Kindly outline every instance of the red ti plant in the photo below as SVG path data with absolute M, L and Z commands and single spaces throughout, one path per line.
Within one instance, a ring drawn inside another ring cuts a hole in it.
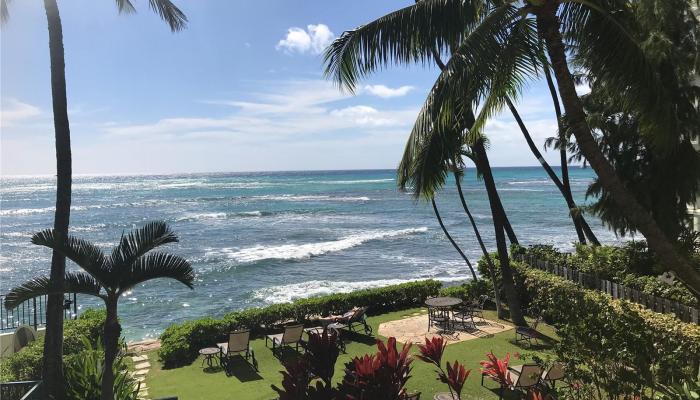
M 346 374 L 340 386 L 341 393 L 351 400 L 377 399 L 396 400 L 402 399 L 406 395 L 405 385 L 410 376 L 412 358 L 408 355 L 411 345 L 410 343 L 405 344 L 400 353 L 396 347 L 396 341 L 395 337 L 390 337 L 386 345 L 381 341 L 377 341 L 378 352 L 374 355 L 367 355 L 360 357 L 356 357 L 346 365 Z
M 502 389 L 512 386 L 513 383 L 508 372 L 508 365 L 510 357 L 509 352 L 504 359 L 500 360 L 491 352 L 486 355 L 489 360 L 480 362 L 482 367 L 481 370 L 482 373 L 498 383 L 499 383 Z
M 464 366 L 455 361 L 452 365 L 447 361 L 447 372 L 442 367 L 441 360 L 447 344 L 442 337 L 436 336 L 431 339 L 425 338 L 425 345 L 418 345 L 421 354 L 416 356 L 421 360 L 435 365 L 438 369 L 438 379 L 442 382 L 447 384 L 453 398 L 461 399 L 461 392 L 465 382 L 471 371 L 472 370 L 465 370 Z

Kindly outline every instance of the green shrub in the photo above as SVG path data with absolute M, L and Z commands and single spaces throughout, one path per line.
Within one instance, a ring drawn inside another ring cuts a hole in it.
M 524 285 L 531 300 L 555 326 L 560 340 L 557 346 L 558 357 L 567 364 L 571 378 L 594 384 L 611 398 L 639 395 L 642 391 L 656 389 L 663 384 L 693 377 L 700 361 L 700 326 L 683 323 L 671 315 L 655 313 L 629 301 L 615 300 L 603 293 L 583 288 L 572 282 L 546 272 L 527 267 L 523 264 L 514 262 L 514 267 L 523 279 Z
M 101 386 L 104 369 L 104 347 L 99 339 L 95 345 L 93 339 L 80 335 L 79 340 L 84 350 L 66 357 L 64 360 L 66 393 L 69 399 L 96 400 L 101 399 Z M 114 362 L 113 371 L 115 377 L 114 386 L 114 400 L 136 400 L 138 389 L 140 385 L 130 374 L 124 357 L 120 354 Z
M 209 317 L 171 325 L 160 335 L 161 347 L 158 354 L 161 361 L 165 367 L 174 367 L 191 363 L 197 356 L 199 348 L 208 347 L 212 343 L 224 341 L 229 330 L 238 326 L 251 327 L 253 334 L 259 334 L 284 321 L 291 320 L 307 322 L 310 316 L 324 316 L 346 312 L 353 307 L 368 307 L 368 314 L 376 314 L 394 310 L 403 309 L 422 304 L 427 297 L 437 295 L 441 286 L 440 282 L 433 280 L 425 280 L 372 289 L 366 289 L 353 292 L 301 299 L 291 303 L 277 304 L 259 308 L 252 308 L 226 314 L 223 318 L 217 319 Z
M 577 245 L 575 253 L 569 254 L 560 252 L 552 246 L 538 245 L 526 248 L 519 246 L 512 246 L 511 251 L 513 255 L 528 255 L 540 260 L 547 261 L 554 265 L 566 267 L 626 286 L 644 293 L 664 298 L 694 307 L 699 306 L 698 299 L 678 281 L 671 284 L 656 279 L 656 275 L 665 270 L 658 264 L 648 249 L 645 242 L 629 242 L 620 247 L 610 246 L 595 246 Z
M 442 288 L 439 293 L 440 296 L 445 296 L 456 297 L 466 301 L 476 299 L 482 295 L 487 295 L 492 298 L 493 292 L 493 286 L 491 282 L 483 279 L 478 281 L 469 281 L 460 285 Z
M 76 320 L 65 320 L 64 325 L 64 356 L 68 356 L 85 350 L 84 344 L 81 338 L 84 336 L 88 337 L 92 345 L 96 345 L 103 328 L 105 317 L 105 311 L 88 309 L 81 314 Z M 1 374 L 3 381 L 36 380 L 41 378 L 41 366 L 43 358 L 43 352 L 44 340 L 42 336 L 18 352 L 3 360 Z

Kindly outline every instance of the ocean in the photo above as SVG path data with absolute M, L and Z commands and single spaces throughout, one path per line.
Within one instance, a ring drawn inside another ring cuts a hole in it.
M 181 239 L 167 250 L 188 259 L 197 273 L 194 291 L 172 280 L 156 280 L 137 286 L 120 300 L 119 314 L 127 341 L 155 337 L 169 324 L 203 316 L 219 316 L 234 310 L 288 301 L 304 297 L 354 290 L 430 278 L 453 284 L 470 278 L 469 270 L 443 234 L 429 205 L 397 190 L 394 170 L 366 170 L 358 171 L 329 171 L 116 176 L 74 176 L 70 233 L 89 240 L 107 250 L 116 245 L 121 233 L 156 219 L 168 221 Z M 50 250 L 30 244 L 31 233 L 52 227 L 55 184 L 54 177 L 2 177 L 0 188 L 0 295 L 30 277 L 49 273 Z M 521 245 L 545 243 L 569 250 L 577 239 L 563 198 L 540 167 L 517 168 L 494 168 L 494 174 L 502 200 Z M 438 206 L 449 230 L 474 264 L 481 252 L 460 203 L 452 180 L 437 197 Z M 467 201 L 489 248 L 496 249 L 486 194 L 473 169 L 467 170 L 463 187 Z M 588 169 L 572 168 L 570 173 L 575 198 L 581 205 L 585 200 L 585 191 L 594 174 Z M 586 217 L 603 244 L 619 240 L 591 216 Z M 77 299 L 81 308 L 102 306 L 97 300 L 82 296 Z

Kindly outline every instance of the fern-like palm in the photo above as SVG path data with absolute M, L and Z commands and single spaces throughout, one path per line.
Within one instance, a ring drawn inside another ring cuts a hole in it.
M 193 288 L 194 273 L 190 263 L 180 256 L 152 251 L 159 247 L 179 240 L 166 222 L 156 221 L 122 236 L 118 244 L 108 256 L 97 246 L 85 240 L 70 236 L 62 238 L 53 230 L 44 230 L 33 235 L 31 243 L 49 248 L 60 253 L 78 265 L 84 271 L 78 272 L 69 272 L 65 274 L 65 291 L 79 293 L 99 297 L 105 302 L 107 313 L 104 329 L 105 355 L 105 367 L 102 385 L 102 398 L 111 400 L 113 396 L 114 375 L 112 366 L 118 353 L 118 343 L 121 332 L 121 327 L 118 320 L 118 301 L 121 295 L 139 284 L 152 279 L 165 278 L 175 279 L 190 288 Z M 5 307 L 11 309 L 32 298 L 57 292 L 48 276 L 42 276 L 28 281 L 11 290 L 6 296 Z

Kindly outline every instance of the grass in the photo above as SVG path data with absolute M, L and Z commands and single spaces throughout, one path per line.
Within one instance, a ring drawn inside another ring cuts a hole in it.
M 157 360 L 157 354 L 153 351 L 149 356 L 152 366 L 146 380 L 150 397 L 155 398 L 171 396 L 177 396 L 182 399 L 206 398 L 212 400 L 222 399 L 267 400 L 276 398 L 276 394 L 271 388 L 271 384 L 280 385 L 282 367 L 279 359 L 275 358 L 265 345 L 264 338 L 252 341 L 251 346 L 255 353 L 260 372 L 256 372 L 241 359 L 232 376 L 227 376 L 222 370 L 215 368 L 210 371 L 203 368 L 201 357 L 190 365 L 176 369 L 162 370 Z M 488 337 L 484 337 L 448 345 L 442 362 L 458 360 L 472 370 L 463 392 L 463 399 L 498 399 L 496 384 L 487 380 L 482 388 L 480 383 L 479 361 L 486 359 L 485 355 L 492 350 L 499 357 L 518 352 L 525 354 L 536 353 L 540 355 L 551 352 L 548 346 L 534 346 L 530 349 L 527 344 L 515 344 L 513 329 Z M 438 381 L 431 365 L 416 359 L 413 363 L 412 376 L 407 386 L 410 392 L 421 391 L 423 399 L 432 399 L 435 394 L 447 391 L 447 387 Z M 361 335 L 355 335 L 347 341 L 347 354 L 341 354 L 336 364 L 335 380 L 339 381 L 343 375 L 343 365 L 355 356 L 376 352 L 375 338 Z M 412 313 L 424 311 L 420 309 L 410 309 L 367 318 L 376 333 L 380 323 L 399 319 Z M 542 324 L 537 327 L 546 336 L 555 337 L 551 327 Z M 496 321 L 495 312 L 486 311 L 485 318 Z M 511 364 L 516 365 L 524 362 L 513 358 Z M 419 349 L 414 345 L 410 351 L 415 354 Z M 376 336 L 383 340 L 387 338 Z

